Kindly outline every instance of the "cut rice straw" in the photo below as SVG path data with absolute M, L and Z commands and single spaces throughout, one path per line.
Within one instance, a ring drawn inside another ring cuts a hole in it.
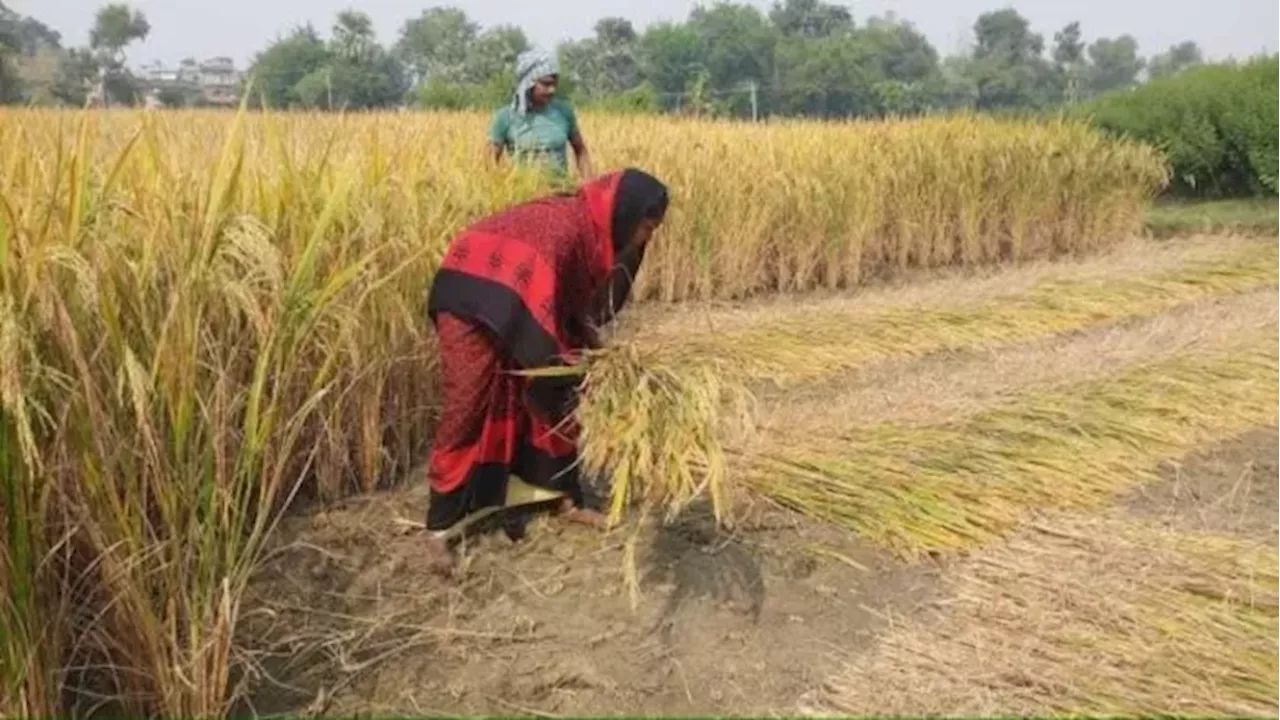
M 743 382 L 769 382 L 786 387 L 891 357 L 914 358 L 936 353 L 1033 340 L 1076 330 L 1151 316 L 1185 303 L 1208 298 L 1241 294 L 1277 284 L 1280 250 L 1274 242 L 1252 242 L 1228 256 L 1199 261 L 1144 277 L 1055 280 L 1043 281 L 1025 291 L 966 307 L 897 307 L 871 313 L 858 313 L 856 303 L 849 305 L 855 312 L 823 314 L 801 311 L 739 330 L 681 339 L 663 338 L 651 344 L 641 333 L 636 342 L 650 347 L 654 359 L 672 351 L 685 363 L 707 361 L 732 368 Z
M 1277 420 L 1277 336 L 1274 324 L 1264 334 L 1211 351 L 1186 351 L 1160 362 L 1142 365 L 1117 375 L 1048 392 L 1028 394 L 957 423 L 928 427 L 870 426 L 844 436 L 770 438 L 773 447 L 743 456 L 744 481 L 751 489 L 801 513 L 847 527 L 866 540 L 909 559 L 928 553 L 975 547 L 1005 534 L 1033 507 L 1100 506 L 1120 492 L 1152 478 L 1159 461 L 1196 445 Z
M 624 579 L 634 608 L 640 599 L 635 557 L 639 535 L 646 519 L 657 517 L 668 522 L 695 501 L 708 498 L 717 524 L 729 521 L 730 497 L 726 444 L 743 442 L 754 430 L 754 399 L 744 385 L 732 379 L 741 376 L 741 369 L 703 358 L 683 357 L 678 351 L 658 353 L 634 344 L 622 344 L 587 355 L 586 362 L 572 368 L 526 371 L 530 376 L 571 373 L 583 373 L 583 401 L 576 416 L 582 428 L 582 471 L 585 476 L 606 480 L 610 495 L 608 521 L 612 528 L 622 523 L 626 510 L 640 506 L 624 547 Z
M 844 716 L 869 713 L 902 716 L 946 714 L 979 716 L 1080 714 L 1114 716 L 1274 716 L 1277 700 L 1277 549 L 1231 536 L 1171 531 L 1113 511 L 1100 516 L 1074 514 L 1051 517 L 960 563 L 946 578 L 948 601 L 895 627 L 866 654 L 855 658 L 818 693 L 809 714 Z
M 727 519 L 731 454 L 739 457 L 745 488 L 761 493 L 812 516 L 842 523 L 906 555 L 976 543 L 1006 530 L 1024 504 L 1100 496 L 1104 486 L 1132 482 L 1142 473 L 1131 456 L 1152 439 L 1155 451 L 1179 442 L 1177 419 L 1185 416 L 1209 430 L 1232 426 L 1233 410 L 1250 418 L 1275 409 L 1250 396 L 1235 409 L 1216 395 L 1252 391 L 1259 372 L 1275 377 L 1275 355 L 1264 350 L 1227 358 L 1176 355 L 1166 379 L 1130 374 L 1058 396 L 1028 396 L 1026 403 L 974 418 L 971 427 L 870 428 L 852 439 L 786 439 L 793 449 L 775 454 L 752 447 L 755 427 L 751 387 L 768 378 L 785 385 L 887 357 L 908 357 L 1026 340 L 1154 314 L 1186 302 L 1255 290 L 1277 282 L 1276 245 L 1252 244 L 1239 254 L 1143 278 L 1046 282 L 1028 292 L 972 308 L 916 312 L 896 310 L 863 318 L 804 318 L 702 340 L 656 344 L 625 342 L 589 355 L 586 363 L 568 371 L 585 374 L 584 399 L 578 410 L 585 474 L 610 481 L 609 525 L 618 526 L 629 506 L 641 506 L 627 546 L 626 581 L 636 601 L 635 542 L 645 517 L 670 518 L 697 499 L 708 498 L 718 522 Z M 1096 429 L 1094 440 L 1118 457 L 1097 454 L 1084 428 Z M 1076 446 L 1095 454 L 1074 465 L 1070 456 Z M 1046 478 L 1020 489 L 1015 479 L 1027 475 Z M 953 480 L 977 474 L 990 476 L 976 484 Z M 1093 467 L 1100 477 L 1080 480 Z M 1166 430 L 1144 433 L 1144 423 Z

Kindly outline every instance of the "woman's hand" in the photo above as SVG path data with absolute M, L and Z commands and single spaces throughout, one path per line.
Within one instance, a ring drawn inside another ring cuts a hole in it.
M 584 339 L 589 350 L 598 350 L 604 348 L 604 343 L 601 337 L 599 329 L 589 323 L 585 323 L 583 330 Z

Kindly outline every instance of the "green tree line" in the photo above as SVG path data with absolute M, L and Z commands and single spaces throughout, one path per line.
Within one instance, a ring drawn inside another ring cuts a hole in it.
M 969 108 L 985 111 L 1034 110 L 1071 104 L 1203 64 L 1200 50 L 1191 40 L 1144 59 L 1132 35 L 1086 40 L 1077 21 L 1045 37 L 1011 7 L 982 14 L 973 22 L 973 45 L 962 55 L 944 57 L 911 23 L 892 14 L 856 21 L 848 6 L 816 0 L 779 0 L 766 12 L 744 3 L 720 2 L 694 9 L 684 21 L 653 24 L 640 32 L 625 18 L 605 17 L 596 22 L 592 36 L 559 45 L 566 86 L 579 104 L 619 110 L 746 116 L 870 117 Z M 270 106 L 345 109 L 408 105 L 432 108 L 491 107 L 507 99 L 515 57 L 531 44 L 522 29 L 508 25 L 483 28 L 455 6 L 434 6 L 404 21 L 392 43 L 379 43 L 368 15 L 351 9 L 338 14 L 326 35 L 307 24 L 273 40 L 253 58 L 251 103 Z M 63 48 L 58 33 L 33 18 L 22 16 L 0 5 L 0 102 L 81 104 L 96 89 L 107 102 L 136 103 L 146 87 L 123 66 L 125 48 L 151 31 L 144 14 L 123 4 L 106 5 L 98 13 L 88 48 Z M 169 94 L 168 104 L 184 103 L 182 95 Z
M 658 111 L 734 116 L 868 117 L 967 108 L 989 111 L 1048 108 L 1135 86 L 1148 77 L 1171 75 L 1203 62 L 1199 48 L 1188 40 L 1148 59 L 1139 56 L 1137 40 L 1128 35 L 1085 42 L 1079 22 L 1055 32 L 1051 45 L 1013 8 L 983 13 L 973 25 L 975 40 L 969 53 L 946 58 L 909 22 L 891 14 L 857 23 L 848 7 L 819 0 L 779 0 L 767 13 L 744 3 L 722 2 L 694 9 L 684 22 L 657 23 L 639 32 L 627 18 L 601 17 L 590 37 L 564 43 L 557 48 L 569 88 L 578 104 L 622 111 Z M 338 17 L 327 42 L 311 27 L 302 27 L 274 41 L 257 56 L 251 71 L 264 87 L 256 101 L 276 106 L 349 107 L 406 104 L 434 108 L 491 107 L 504 101 L 512 84 L 511 69 L 517 55 L 531 45 L 522 29 L 507 24 L 484 29 L 456 7 L 439 5 L 405 21 L 384 53 L 398 62 L 404 73 L 390 78 L 379 98 L 361 96 L 355 87 L 328 85 L 323 101 L 299 88 L 300 79 L 340 63 L 335 45 L 350 32 L 349 14 Z M 361 42 L 378 46 L 366 22 Z
M 1275 55 L 1243 63 L 1205 65 L 1174 76 L 1159 77 L 1130 92 L 1107 94 L 1077 110 L 1103 130 L 1159 146 L 1171 166 L 1171 192 L 1184 196 L 1223 197 L 1255 195 L 1274 197 L 1277 193 L 1277 168 L 1280 164 L 1280 63 Z
M 146 38 L 151 29 L 144 14 L 124 4 L 111 4 L 101 7 L 96 14 L 87 47 L 63 47 L 60 34 L 35 18 L 19 15 L 0 1 L 0 103 L 53 104 L 82 105 L 96 94 L 104 100 L 122 104 L 135 104 L 142 99 L 140 84 L 125 65 L 125 49 L 134 42 Z

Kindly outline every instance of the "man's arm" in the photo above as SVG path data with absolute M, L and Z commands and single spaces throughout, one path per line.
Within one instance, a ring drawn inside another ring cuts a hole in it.
M 570 135 L 569 140 L 575 155 L 576 164 L 580 179 L 583 183 L 590 180 L 594 177 L 594 169 L 591 160 L 591 155 L 579 130 L 576 127 Z
M 495 165 L 501 164 L 509 131 L 509 123 L 508 110 L 504 108 L 497 111 L 492 120 L 489 131 L 489 155 Z

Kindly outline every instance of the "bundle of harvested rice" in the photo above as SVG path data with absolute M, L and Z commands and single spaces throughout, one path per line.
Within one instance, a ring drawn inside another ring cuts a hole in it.
M 1047 279 L 1029 288 L 973 304 L 926 307 L 903 307 L 866 311 L 853 302 L 843 312 L 815 313 L 805 308 L 742 328 L 683 339 L 661 337 L 647 344 L 696 359 L 710 356 L 743 368 L 752 381 L 768 381 L 788 387 L 891 358 L 917 358 L 940 352 L 965 350 L 985 346 L 1029 341 L 1107 323 L 1118 323 L 1155 315 L 1182 304 L 1212 297 L 1227 297 L 1276 285 L 1280 252 L 1274 243 L 1250 243 L 1235 253 L 1147 275 L 1113 278 Z
M 742 481 L 751 489 L 803 514 L 848 527 L 870 542 L 908 558 L 983 544 L 1007 533 L 1033 508 L 1097 506 L 1151 477 L 1159 462 L 1202 443 L 1276 421 L 1277 331 L 1273 324 L 1264 332 L 1213 352 L 1189 351 L 1108 377 L 1047 392 L 1032 393 L 955 423 L 924 427 L 884 424 L 824 437 L 795 437 L 783 432 L 749 455 Z
M 742 443 L 754 430 L 754 399 L 743 381 L 743 369 L 717 359 L 681 352 L 679 348 L 650 348 L 624 343 L 587 354 L 583 362 L 571 367 L 525 371 L 526 375 L 574 374 L 583 376 L 582 397 L 576 416 L 581 427 L 582 473 L 609 485 L 609 526 L 622 525 L 626 509 L 638 506 L 625 547 L 624 577 L 634 605 L 638 600 L 636 549 L 640 531 L 650 517 L 668 522 L 698 499 L 708 500 L 717 523 L 730 521 L 732 489 L 729 485 L 728 447 Z
M 1277 703 L 1277 556 L 1275 547 L 1236 536 L 1181 532 L 1117 511 L 1102 513 L 1054 513 L 957 565 L 943 579 L 947 599 L 896 625 L 868 653 L 856 655 L 806 703 L 805 714 L 825 716 L 876 713 L 903 717 L 947 713 L 978 715 L 1098 715 L 1272 716 Z
M 731 368 L 710 358 L 684 357 L 678 352 L 659 352 L 628 344 L 617 346 L 594 356 L 587 372 L 579 418 L 583 428 L 583 462 L 586 473 L 607 478 L 611 486 L 610 523 L 617 524 L 626 506 L 636 503 L 669 519 L 704 494 L 709 498 L 717 521 L 725 521 L 728 512 L 726 442 L 733 442 L 728 434 L 751 431 L 753 399 Z

